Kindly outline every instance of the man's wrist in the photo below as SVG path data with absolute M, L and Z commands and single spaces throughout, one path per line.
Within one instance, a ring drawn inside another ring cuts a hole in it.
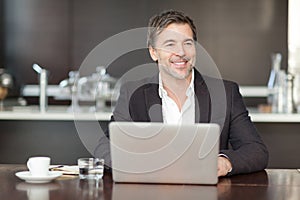
M 226 154 L 221 153 L 217 155 L 220 157 L 223 157 L 227 159 L 228 163 L 227 165 L 228 169 L 227 174 L 231 172 L 232 172 L 233 166 L 232 168 L 232 164 L 229 158 Z

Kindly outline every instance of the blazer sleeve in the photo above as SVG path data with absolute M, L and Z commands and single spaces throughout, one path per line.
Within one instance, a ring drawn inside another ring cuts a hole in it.
M 111 116 L 111 120 L 108 124 L 113 121 L 130 121 L 130 117 L 128 109 L 128 88 L 124 84 L 120 89 L 120 94 L 115 108 L 113 112 L 113 116 Z M 100 158 L 104 158 L 105 160 L 105 169 L 109 171 L 110 171 L 111 165 L 110 143 L 109 140 L 110 136 L 109 135 L 109 129 L 107 125 L 105 132 L 104 130 L 104 134 L 100 134 L 98 142 L 98 144 L 94 150 L 94 156 Z
M 131 95 L 130 94 L 129 88 L 130 88 L 129 84 L 125 84 L 121 86 L 120 90 L 120 94 L 115 108 L 113 112 L 112 122 L 113 121 L 132 121 L 129 111 L 129 100 Z
M 227 133 L 221 133 L 224 134 L 228 134 L 228 141 L 231 146 L 231 149 L 221 149 L 220 153 L 224 154 L 228 157 L 232 164 L 233 169 L 228 175 L 253 172 L 265 169 L 268 163 L 268 151 L 266 146 L 262 140 L 256 128 L 249 117 L 248 112 L 245 106 L 237 84 L 231 82 L 228 92 L 227 99 L 227 104 L 229 111 L 229 115 L 226 120 L 228 125 Z

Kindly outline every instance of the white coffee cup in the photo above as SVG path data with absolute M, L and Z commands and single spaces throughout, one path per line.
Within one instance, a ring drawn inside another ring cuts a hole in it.
M 32 176 L 45 176 L 49 175 L 50 158 L 48 157 L 30 157 L 27 162 L 27 166 Z

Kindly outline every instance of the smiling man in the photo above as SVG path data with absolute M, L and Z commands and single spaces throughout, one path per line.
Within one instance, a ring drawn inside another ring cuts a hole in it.
M 268 160 L 268 152 L 249 116 L 238 88 L 237 84 L 230 81 L 217 80 L 213 78 L 205 78 L 195 69 L 196 59 L 196 28 L 192 20 L 183 13 L 171 10 L 162 12 L 162 13 L 151 18 L 149 22 L 148 39 L 148 46 L 150 55 L 153 61 L 157 63 L 159 72 L 156 76 L 131 83 L 126 84 L 122 86 L 117 104 L 112 117 L 112 121 L 160 122 L 171 124 L 213 123 L 212 116 L 214 107 L 208 85 L 207 80 L 211 82 L 220 81 L 224 87 L 225 93 L 224 97 L 220 96 L 219 102 L 225 102 L 223 108 L 225 111 L 220 138 L 220 153 L 218 159 L 218 176 L 223 176 L 243 173 L 247 173 L 262 170 L 267 166 Z

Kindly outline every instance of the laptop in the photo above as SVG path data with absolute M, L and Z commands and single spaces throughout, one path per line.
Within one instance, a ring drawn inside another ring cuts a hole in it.
M 157 184 L 140 184 L 114 183 L 112 189 L 112 200 L 122 200 L 126 199 L 135 200 L 154 200 L 158 199 L 171 200 L 197 199 L 202 200 L 200 199 L 209 200 L 218 200 L 218 190 L 216 186 L 199 187 L 199 185 L 181 185 L 177 184 L 167 185 L 167 187 L 163 187 Z
M 113 178 L 114 182 L 143 183 L 155 183 L 178 184 L 217 184 L 218 180 L 217 173 L 217 159 L 219 151 L 219 143 L 220 127 L 216 124 L 207 124 L 203 123 L 197 124 L 188 124 L 182 125 L 147 122 L 112 122 L 109 124 L 110 138 L 110 143 Z

